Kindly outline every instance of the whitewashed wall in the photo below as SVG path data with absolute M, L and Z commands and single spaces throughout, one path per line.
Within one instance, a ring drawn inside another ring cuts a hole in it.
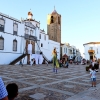
M 52 52 L 55 47 L 56 47 L 57 53 L 58 57 L 57 55 L 57 58 L 60 59 L 60 43 L 50 40 L 49 41 L 49 45 L 50 55 L 52 55 Z M 50 56 L 50 59 L 52 59 L 52 56 Z
M 88 50 L 90 50 L 90 47 L 93 47 L 93 50 L 95 50 L 95 52 L 97 59 L 100 58 L 100 44 L 94 44 L 96 45 L 92 44 L 86 44 L 88 45 L 84 45 L 84 53 L 85 59 L 89 60 L 90 59 L 89 55 Z M 97 50 L 98 48 L 98 52 L 97 54 Z
M 4 50 L 0 50 L 0 64 L 8 64 L 12 61 L 20 56 L 24 51 L 26 44 L 26 40 L 24 39 L 25 31 L 25 27 L 26 29 L 25 23 L 18 20 L 10 17 L 8 16 L 4 17 L 3 17 L 5 20 L 5 25 L 4 32 L 0 32 L 0 37 L 1 35 L 4 39 Z M 40 23 L 36 21 L 32 21 L 32 24 L 37 28 L 34 31 L 33 36 L 35 36 L 41 41 L 38 41 L 39 46 L 41 50 L 48 59 L 49 60 L 53 59 L 52 58 L 52 51 L 54 48 L 55 46 L 57 49 L 58 55 L 58 59 L 60 59 L 60 44 L 51 40 L 49 40 L 49 38 L 47 34 L 41 30 L 40 29 Z M 13 35 L 13 23 L 17 23 L 18 25 L 18 33 L 17 37 L 16 35 Z M 16 39 L 18 44 L 17 45 L 17 51 L 13 51 L 13 40 Z M 38 51 L 39 49 L 37 45 L 37 43 L 35 43 L 35 50 Z M 41 34 L 41 39 L 39 39 L 39 34 Z M 26 59 L 27 59 L 25 56 L 25 65 L 27 61 Z M 30 28 L 28 27 L 27 27 L 29 30 L 29 32 L 30 32 Z M 44 36 L 46 36 L 46 40 L 45 41 Z M 43 47 L 41 47 L 41 42 L 43 45 Z M 2 17 L 3 16 L 0 16 L 1 19 Z M 31 34 L 29 33 L 27 33 L 29 34 Z
M 22 61 L 23 64 L 27 64 L 27 56 L 23 58 Z M 15 64 L 17 65 L 21 64 L 20 63 L 20 61 Z
M 0 64 L 8 64 L 12 61 L 17 58 L 21 55 L 22 55 L 23 51 L 24 53 L 25 43 L 25 39 L 22 37 L 20 37 L 24 35 L 24 24 L 21 23 L 13 20 L 9 18 L 3 17 L 5 20 L 4 32 L 0 32 L 0 37 L 1 35 L 4 39 L 4 50 L 0 50 Z M 18 35 L 16 36 L 17 35 L 13 35 L 13 23 L 15 23 L 15 21 L 18 25 Z M 13 40 L 16 39 L 17 41 L 17 51 L 13 51 Z
M 66 45 L 62 45 L 62 57 L 64 54 L 69 55 L 68 47 Z

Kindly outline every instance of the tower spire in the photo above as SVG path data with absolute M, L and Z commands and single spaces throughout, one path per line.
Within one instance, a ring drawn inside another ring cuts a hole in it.
M 54 9 L 55 11 L 55 7 L 54 5 Z

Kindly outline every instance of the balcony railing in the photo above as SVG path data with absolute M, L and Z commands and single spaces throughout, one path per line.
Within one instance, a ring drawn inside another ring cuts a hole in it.
M 88 50 L 88 53 L 95 53 L 95 50 Z
M 29 34 L 25 34 L 24 37 L 25 39 L 29 39 Z
M 38 51 L 32 50 L 32 54 L 40 54 L 40 51 Z M 28 54 L 28 51 L 25 51 L 24 54 Z
M 37 37 L 36 36 L 28 35 L 30 34 L 25 34 L 24 38 L 30 40 L 37 41 Z

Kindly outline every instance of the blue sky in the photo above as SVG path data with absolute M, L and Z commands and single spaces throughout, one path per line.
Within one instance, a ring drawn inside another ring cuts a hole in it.
M 0 0 L 0 12 L 7 14 L 15 18 L 19 19 L 23 18 L 27 18 L 27 13 L 31 8 L 31 10 L 33 13 L 33 18 L 36 20 L 41 22 L 41 29 L 45 29 L 43 30 L 47 31 L 47 14 L 50 14 L 53 10 L 55 4 L 55 7 L 58 13 L 62 15 L 62 29 L 61 33 L 62 39 L 63 44 L 65 42 L 72 44 L 70 45 L 74 45 L 81 50 L 82 54 L 84 51 L 83 44 L 89 42 L 100 41 L 100 5 L 100 0 Z

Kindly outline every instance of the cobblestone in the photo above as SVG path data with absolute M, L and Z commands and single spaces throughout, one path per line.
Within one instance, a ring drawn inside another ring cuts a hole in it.
M 5 84 L 5 86 L 10 83 L 15 83 L 18 85 L 19 89 L 19 94 L 16 100 L 87 100 L 88 97 L 90 100 L 90 97 L 94 99 L 92 100 L 99 100 L 100 96 L 100 89 L 99 91 L 100 83 L 100 69 L 99 72 L 97 74 L 97 82 L 98 90 L 94 88 L 92 90 L 91 88 L 90 77 L 89 72 L 86 72 L 85 70 L 85 66 L 83 65 L 70 65 L 69 68 L 60 68 L 58 69 L 58 73 L 56 74 L 52 72 L 52 65 L 47 66 L 47 65 L 29 66 L 25 65 L 22 67 L 18 65 L 11 66 L 7 65 L 1 65 L 0 68 L 0 78 L 1 76 Z M 91 93 L 91 91 L 94 92 L 96 93 Z M 97 98 L 96 96 L 97 94 Z M 86 93 L 88 94 L 85 94 Z

